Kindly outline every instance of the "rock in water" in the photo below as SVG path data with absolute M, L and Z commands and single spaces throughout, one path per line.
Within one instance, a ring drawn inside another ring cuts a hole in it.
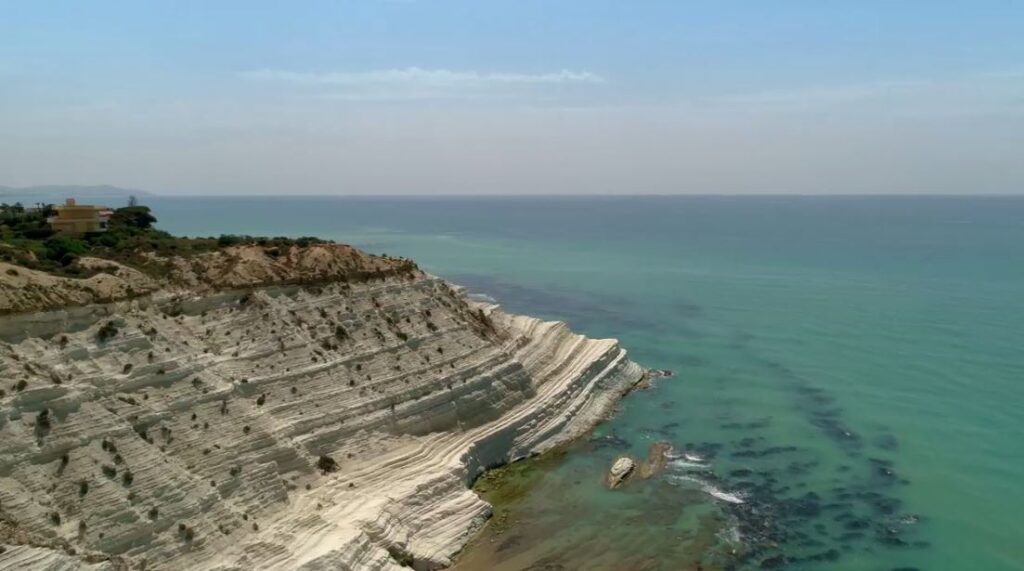
M 648 479 L 664 471 L 668 460 L 668 454 L 672 448 L 671 444 L 663 441 L 651 443 L 649 448 L 648 457 L 642 464 L 639 471 L 641 479 Z
M 617 459 L 612 466 L 607 476 L 607 484 L 610 489 L 616 489 L 628 479 L 632 474 L 636 466 L 635 461 L 628 457 L 624 456 Z

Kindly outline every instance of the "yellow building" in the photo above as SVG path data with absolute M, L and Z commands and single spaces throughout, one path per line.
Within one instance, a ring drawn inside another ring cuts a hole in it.
M 47 221 L 52 229 L 58 233 L 71 234 L 80 234 L 96 232 L 103 232 L 107 230 L 109 220 L 113 213 L 111 209 L 105 206 L 87 205 L 77 205 L 74 199 L 68 198 L 64 205 L 55 206 L 56 215 L 49 217 Z

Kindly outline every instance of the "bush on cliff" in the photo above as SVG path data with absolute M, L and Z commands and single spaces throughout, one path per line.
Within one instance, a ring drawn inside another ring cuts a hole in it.
M 101 342 L 105 342 L 117 335 L 119 330 L 116 324 L 112 321 L 107 321 L 97 332 L 97 339 Z
M 88 250 L 88 245 L 80 240 L 67 236 L 56 236 L 46 240 L 44 244 L 45 251 L 45 255 L 49 260 L 58 261 L 65 266 Z
M 328 455 L 323 455 L 319 457 L 317 464 L 317 468 L 324 474 L 335 472 L 338 470 L 338 465 L 336 461 Z

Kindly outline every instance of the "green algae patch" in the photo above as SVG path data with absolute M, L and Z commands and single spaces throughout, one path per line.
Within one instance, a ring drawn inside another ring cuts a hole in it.
M 548 473 L 559 465 L 566 458 L 567 451 L 563 446 L 539 455 L 489 470 L 474 482 L 473 490 L 493 507 L 492 517 L 488 523 L 489 531 L 496 534 L 501 533 L 509 527 L 511 514 L 516 503 L 527 495 Z

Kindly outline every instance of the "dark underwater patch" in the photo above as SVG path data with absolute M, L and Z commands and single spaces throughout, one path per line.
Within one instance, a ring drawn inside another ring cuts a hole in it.
M 685 301 L 674 303 L 673 306 L 678 313 L 685 318 L 693 318 L 700 317 L 703 313 L 703 308 L 696 303 Z
M 720 427 L 724 429 L 735 430 L 753 430 L 762 429 L 768 427 L 770 423 L 770 417 L 759 419 L 753 421 L 741 422 L 733 422 L 721 424 Z
M 893 434 L 881 434 L 872 438 L 872 444 L 877 448 L 888 451 L 896 451 L 899 447 L 898 439 Z
M 755 458 L 792 452 L 799 450 L 796 446 L 773 446 L 761 449 L 742 450 L 731 453 L 734 458 Z
M 927 543 L 912 538 L 918 516 L 901 514 L 903 500 L 885 492 L 904 482 L 891 459 L 864 455 L 865 439 L 844 420 L 844 411 L 827 391 L 811 385 L 783 364 L 767 362 L 767 367 L 792 389 L 796 407 L 812 427 L 845 454 L 848 462 L 825 465 L 807 449 L 784 443 L 773 443 L 763 435 L 770 426 L 769 419 L 729 420 L 719 425 L 724 430 L 753 431 L 758 434 L 731 441 L 728 446 L 706 446 L 705 459 L 717 454 L 746 464 L 730 469 L 724 477 L 712 477 L 707 480 L 720 489 L 742 494 L 743 504 L 722 503 L 722 508 L 733 517 L 745 548 L 738 558 L 743 567 L 782 568 L 801 562 L 828 564 L 841 558 L 844 552 L 871 548 L 902 549 L 925 547 Z M 899 448 L 895 436 L 885 433 L 871 437 L 869 444 L 875 449 L 890 451 Z M 822 490 L 817 483 L 823 470 L 827 470 L 835 486 Z
M 588 442 L 593 450 L 599 450 L 604 449 L 623 450 L 630 448 L 630 443 L 624 439 L 614 434 L 610 434 L 598 437 L 592 437 Z

